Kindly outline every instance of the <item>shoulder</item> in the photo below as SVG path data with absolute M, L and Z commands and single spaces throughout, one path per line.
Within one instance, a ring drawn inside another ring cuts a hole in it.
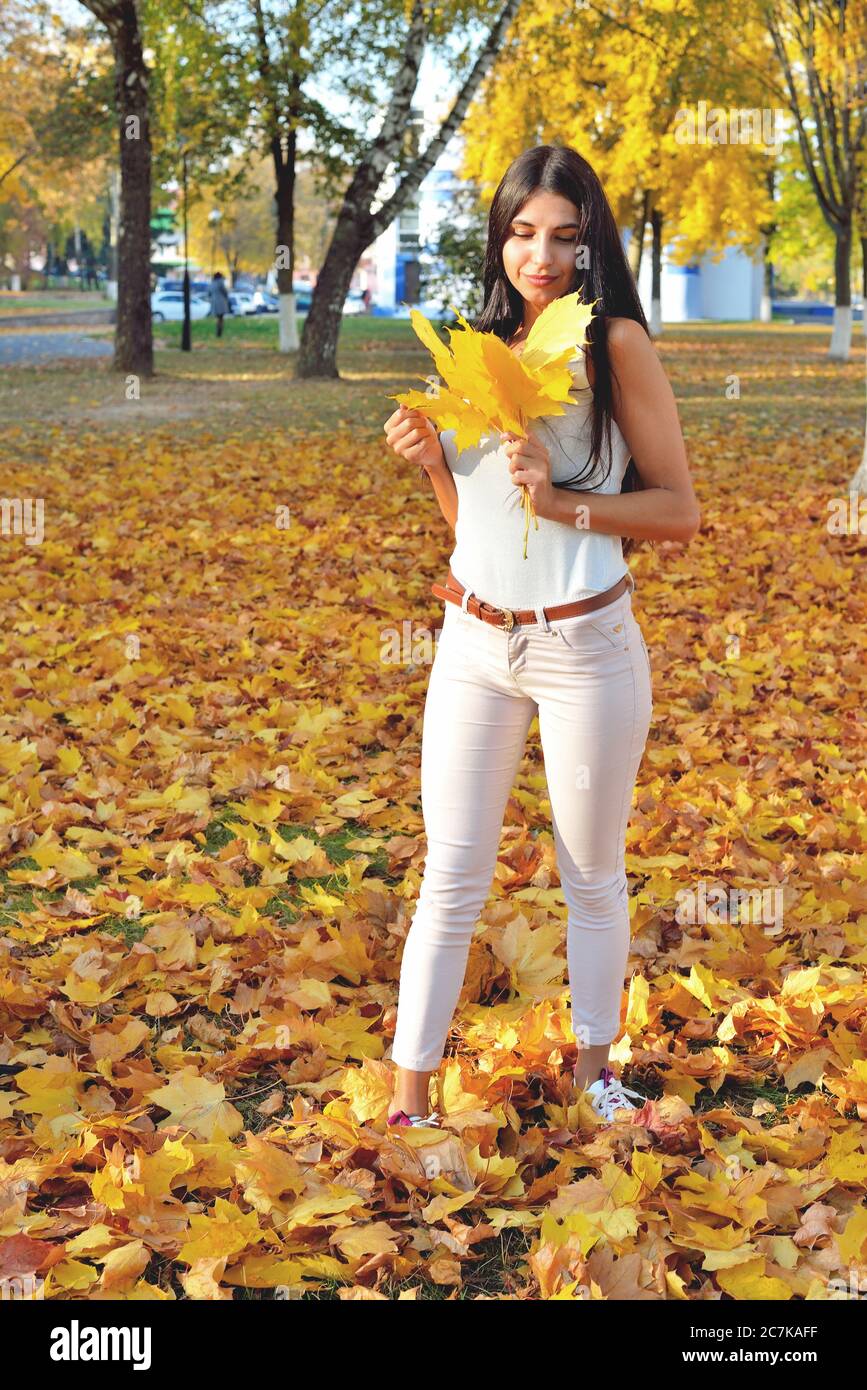
M 614 317 L 609 320 L 607 340 L 610 360 L 617 365 L 628 366 L 632 363 L 640 364 L 647 359 L 649 354 L 655 355 L 655 350 L 649 336 L 640 323 L 632 319 L 621 317 Z
M 657 355 L 649 336 L 640 323 L 625 317 L 611 317 L 607 324 L 607 343 L 609 360 L 614 373 L 621 382 L 646 371 L 651 362 L 658 362 Z M 587 351 L 585 355 L 588 378 L 592 387 L 594 374 L 591 354 Z

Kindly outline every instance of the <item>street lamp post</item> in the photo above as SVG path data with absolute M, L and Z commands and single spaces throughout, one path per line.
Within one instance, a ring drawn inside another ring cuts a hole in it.
M 182 351 L 191 351 L 191 313 L 188 245 L 188 209 L 187 186 L 187 153 L 186 144 L 184 140 L 182 152 L 183 182 L 183 219 L 184 253 L 183 300 L 183 323 L 181 345 Z

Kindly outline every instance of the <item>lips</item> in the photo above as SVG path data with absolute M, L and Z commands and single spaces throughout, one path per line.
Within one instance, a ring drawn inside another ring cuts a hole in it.
M 557 277 L 545 277 L 525 276 L 529 283 L 540 285 L 551 283 Z

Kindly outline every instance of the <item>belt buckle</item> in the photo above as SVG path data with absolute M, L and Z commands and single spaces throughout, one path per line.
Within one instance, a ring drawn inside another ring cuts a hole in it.
M 515 616 L 513 611 L 506 608 L 501 609 L 503 616 L 503 626 L 506 631 L 510 633 L 513 628 L 515 623 Z

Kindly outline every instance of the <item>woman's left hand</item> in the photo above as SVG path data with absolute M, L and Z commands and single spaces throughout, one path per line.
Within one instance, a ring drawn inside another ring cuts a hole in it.
M 509 460 L 509 472 L 516 485 L 527 485 L 537 516 L 544 517 L 552 499 L 553 484 L 551 478 L 551 466 L 548 451 L 544 445 L 532 435 L 523 438 L 511 432 L 505 432 L 503 436 L 505 442 L 503 446 Z

